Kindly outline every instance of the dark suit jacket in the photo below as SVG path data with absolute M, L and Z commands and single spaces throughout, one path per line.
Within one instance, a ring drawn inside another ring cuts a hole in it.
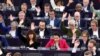
M 84 20 L 80 20 L 79 24 L 80 22 L 79 27 L 82 29 L 86 29 L 86 21 Z
M 55 28 L 56 27 L 60 27 L 60 25 L 61 21 L 59 19 L 55 18 L 54 23 Z M 50 19 L 47 19 L 46 22 L 48 26 L 50 23 Z
M 24 22 L 21 24 L 27 27 L 29 27 L 31 22 L 29 19 L 25 18 Z M 19 25 L 20 20 L 18 19 L 13 20 L 18 22 Z
M 41 11 L 39 15 L 38 16 L 36 11 L 35 10 L 32 15 L 35 17 L 42 17 L 42 13 Z
M 21 34 L 22 30 L 22 28 L 20 27 L 17 29 L 18 33 L 17 33 L 20 40 L 24 43 L 26 47 L 34 47 L 36 50 L 40 45 L 40 43 L 35 40 L 34 43 L 33 42 L 30 46 L 28 39 L 27 41 L 27 36 L 26 38 Z
M 46 28 L 45 27 L 44 36 L 47 38 L 51 36 L 51 30 Z M 36 30 L 35 28 L 35 32 L 38 36 L 39 34 L 39 28 L 37 28 Z
M 93 36 L 93 32 L 91 28 L 89 30 L 88 28 L 89 35 L 92 36 Z M 100 39 L 100 28 L 98 28 L 98 33 Z
M 4 37 L 0 37 L 0 40 L 1 44 L 0 45 L 3 47 L 7 47 L 8 46 L 8 42 L 7 41 Z
M 84 56 L 85 51 L 88 51 L 88 49 L 84 50 L 78 51 L 76 53 L 72 53 L 72 55 L 70 56 Z M 98 50 L 96 50 L 96 55 L 92 55 L 95 56 L 100 56 L 100 54 Z
M 41 13 L 42 17 L 45 17 L 45 12 L 43 10 Z M 49 18 L 49 14 L 48 12 L 48 16 Z

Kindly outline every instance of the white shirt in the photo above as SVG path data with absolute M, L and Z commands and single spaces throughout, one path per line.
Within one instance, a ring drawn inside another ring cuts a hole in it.
M 93 35 L 96 35 L 98 39 L 99 37 L 98 32 L 98 28 L 96 31 L 93 31 Z
M 65 7 L 63 6 L 57 6 L 53 9 L 56 11 L 60 11 L 63 12 Z
M 51 5 L 54 10 L 56 10 L 56 9 L 62 12 L 64 11 L 65 7 L 66 6 L 58 6 L 56 5 L 54 0 L 50 0 Z
M 54 20 L 50 20 L 50 26 L 54 27 Z
M 9 35 L 10 33 L 13 38 L 17 37 L 16 36 L 16 30 L 13 30 L 9 31 Z
M 1 49 L 0 50 L 0 55 L 4 54 L 3 53 Z
M 80 20 L 76 21 L 75 22 L 77 27 L 80 27 Z
M 35 8 L 36 4 L 32 5 L 30 6 L 32 6 L 31 9 L 31 10 L 35 10 L 36 6 Z
M 43 31 L 39 30 L 39 34 L 40 38 L 42 38 L 43 40 L 44 36 L 44 31 L 46 30 L 41 30 Z
M 45 11 L 45 17 L 48 17 L 49 13 L 46 13 Z
M 89 12 L 87 9 L 87 7 L 83 7 L 83 8 L 85 12 Z

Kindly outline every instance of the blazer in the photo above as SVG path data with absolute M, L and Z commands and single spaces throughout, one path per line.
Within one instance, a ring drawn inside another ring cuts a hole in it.
M 28 40 L 21 34 L 21 30 L 20 26 L 17 30 L 18 32 L 17 33 L 20 40 L 24 43 L 26 47 L 34 47 L 35 49 L 39 48 L 37 47 L 40 46 L 40 43 L 36 41 L 34 41 L 34 43 L 30 45 Z
M 64 24 L 64 22 L 61 22 L 61 26 L 60 27 L 62 31 L 66 34 L 67 34 L 68 37 L 72 37 L 73 35 L 72 31 L 70 30 L 72 29 L 67 29 Z M 81 30 L 77 29 L 75 33 L 76 33 L 76 34 L 78 38 L 81 34 Z
M 29 27 L 31 22 L 29 19 L 25 18 L 24 22 L 21 24 L 27 27 Z M 20 18 L 16 19 L 13 21 L 17 21 L 19 25 L 20 20 L 18 19 Z
M 51 36 L 51 30 L 46 28 L 45 27 L 44 36 L 47 38 Z M 35 28 L 35 32 L 38 36 L 39 35 L 39 31 L 40 33 L 39 28 L 37 28 L 36 30 Z
M 56 27 L 60 27 L 60 23 L 61 23 L 60 19 L 55 18 L 54 23 L 55 28 Z M 50 19 L 47 19 L 46 22 L 47 25 L 51 24 L 50 23 Z
M 89 35 L 92 36 L 93 36 L 93 32 L 91 28 L 89 30 L 88 28 Z M 100 39 L 100 28 L 98 28 L 98 33 Z
M 62 50 L 68 50 L 69 46 L 66 41 L 65 39 L 60 39 L 59 42 L 59 46 L 61 49 Z M 54 46 L 55 42 L 54 43 L 54 39 L 50 39 L 48 43 L 47 43 L 45 47 L 48 48 L 49 48 L 53 46 Z
M 2 25 L 2 23 L 0 23 L 0 30 L 1 30 L 0 34 L 9 34 L 10 29 L 11 31 L 11 26 L 7 27 Z M 15 33 L 16 37 L 17 37 L 17 30 Z M 12 37 L 11 35 L 10 37 Z M 16 29 L 17 29 L 17 28 L 16 27 Z
M 1 37 L 0 36 L 0 40 L 1 44 L 0 44 L 2 47 L 6 47 L 10 45 L 8 43 L 6 39 L 7 38 Z

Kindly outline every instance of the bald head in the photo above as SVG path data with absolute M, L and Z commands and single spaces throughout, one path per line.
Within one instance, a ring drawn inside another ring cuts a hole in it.
M 80 20 L 80 15 L 81 17 L 80 12 L 75 12 L 74 15 L 75 20 Z

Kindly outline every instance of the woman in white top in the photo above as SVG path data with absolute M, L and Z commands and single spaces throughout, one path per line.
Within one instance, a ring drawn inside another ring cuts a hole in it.
M 54 10 L 57 11 L 63 12 L 65 8 L 65 6 L 63 6 L 63 1 L 61 0 L 50 0 L 51 5 Z

